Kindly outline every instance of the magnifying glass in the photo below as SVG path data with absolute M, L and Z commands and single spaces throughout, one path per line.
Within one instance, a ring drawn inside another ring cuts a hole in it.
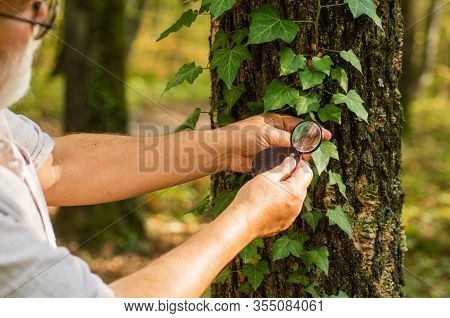
M 291 157 L 295 158 L 297 162 L 300 160 L 301 155 L 311 153 L 318 149 L 322 141 L 323 132 L 321 127 L 318 123 L 311 121 L 303 121 L 294 128 L 291 134 L 291 147 L 276 147 L 268 148 L 256 154 L 252 164 L 252 173 L 254 177 L 259 174 L 272 169 L 282 163 L 286 157 Z

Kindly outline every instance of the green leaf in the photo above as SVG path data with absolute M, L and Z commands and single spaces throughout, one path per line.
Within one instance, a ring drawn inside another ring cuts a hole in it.
M 337 224 L 339 228 L 345 232 L 350 236 L 352 236 L 353 235 L 352 228 L 349 221 L 348 217 L 343 211 L 341 206 L 336 206 L 335 210 L 329 209 L 328 209 L 326 214 L 329 219 L 330 226 L 331 225 Z
M 232 84 L 236 77 L 242 60 L 247 60 L 251 57 L 247 47 L 242 45 L 238 45 L 232 49 L 225 48 L 217 50 L 214 54 L 211 63 L 212 67 L 217 67 L 219 77 L 224 81 L 228 88 L 231 88 Z
M 326 76 L 324 73 L 313 70 L 307 67 L 304 71 L 300 71 L 299 74 L 300 79 L 303 89 L 305 90 L 322 84 Z
M 242 284 L 238 290 L 241 293 L 245 294 L 249 294 L 251 290 L 251 287 L 249 282 L 247 281 L 243 284 Z
M 326 55 L 321 58 L 316 56 L 315 55 L 312 59 L 313 65 L 317 71 L 323 72 L 324 73 L 328 75 L 330 75 L 331 66 L 335 65 L 334 64 L 334 63 L 328 55 Z
M 320 296 L 313 285 L 309 284 L 311 285 L 309 285 L 305 288 L 305 292 L 309 293 L 313 298 L 320 298 Z
M 323 216 L 323 212 L 322 212 L 318 210 L 311 210 L 313 211 L 308 211 L 304 212 L 301 214 L 301 218 L 305 220 L 310 227 L 312 228 L 313 232 L 315 232 L 318 225 L 320 221 Z
M 307 256 L 310 261 L 310 262 L 314 264 L 326 274 L 328 275 L 329 265 L 328 256 L 330 255 L 326 246 L 321 246 L 320 248 L 316 248 L 312 250 L 307 252 Z
M 291 255 L 298 257 L 300 257 L 300 253 L 303 249 L 303 242 L 296 240 L 291 236 L 287 235 L 284 235 L 275 241 L 272 247 L 272 259 L 277 260 L 285 258 Z
M 325 170 L 329 162 L 329 159 L 332 158 L 339 160 L 339 157 L 336 146 L 332 143 L 328 141 L 323 141 L 318 149 L 311 154 L 317 169 L 319 175 Z
M 361 74 L 363 73 L 362 68 L 360 61 L 351 48 L 350 50 L 346 51 L 342 51 L 340 52 L 340 56 L 346 61 L 348 62 L 361 72 Z
M 322 108 L 318 111 L 318 114 L 319 118 L 322 122 L 333 121 L 340 124 L 341 122 L 341 109 L 331 104 L 327 104 Z
M 249 101 L 247 104 L 247 106 L 250 112 L 249 111 L 248 115 L 251 116 L 263 113 L 264 111 L 264 102 L 260 100 L 261 101 Z
M 239 255 L 242 259 L 244 263 L 249 263 L 254 257 L 254 256 L 258 254 L 258 247 L 262 248 L 264 247 L 264 243 L 262 239 L 257 239 L 255 240 L 254 240 L 241 251 Z
M 236 1 L 237 0 L 211 0 L 209 9 L 211 13 L 214 17 L 219 17 L 225 12 L 231 9 L 234 5 Z
M 319 109 L 320 105 L 321 97 L 315 94 L 307 94 L 301 91 L 300 93 L 299 91 L 299 97 L 295 107 L 298 116 L 299 115 L 300 115 L 311 112 L 315 112 Z
M 352 90 L 350 90 L 346 95 L 339 93 L 333 95 L 332 99 L 335 104 L 346 104 L 350 111 L 351 111 L 356 114 L 358 118 L 363 119 L 366 123 L 368 119 L 368 114 L 363 105 L 364 102 L 356 91 Z
M 306 286 L 309 284 L 309 280 L 308 276 L 304 275 L 306 274 L 306 270 L 302 267 L 301 267 L 295 271 L 289 276 L 287 281 L 288 283 L 299 284 Z
M 237 193 L 237 188 L 236 190 L 228 191 L 223 191 L 218 194 L 215 198 L 214 197 L 211 204 L 212 208 L 211 212 L 213 216 L 216 216 L 223 212 L 233 200 Z
M 339 84 L 344 90 L 347 94 L 348 88 L 348 76 L 345 70 L 341 68 L 337 68 L 335 69 L 331 69 L 331 73 L 332 79 L 336 80 Z
M 349 295 L 343 291 L 339 291 L 338 295 L 334 296 L 331 296 L 331 298 L 349 298 Z
M 198 66 L 196 66 L 194 62 L 188 64 L 184 64 L 178 71 L 175 75 L 173 79 L 168 83 L 163 93 L 164 93 L 170 89 L 186 81 L 191 84 L 195 81 L 195 80 L 203 71 L 202 67 Z
M 277 39 L 281 39 L 288 44 L 294 40 L 299 30 L 297 23 L 287 20 L 281 20 L 278 10 L 271 5 L 265 4 L 251 13 L 252 20 L 251 20 L 248 44 L 258 44 L 267 42 L 271 42 Z
M 346 193 L 346 187 L 344 183 L 340 174 L 336 173 L 335 173 L 330 170 L 329 172 L 328 170 L 329 178 L 329 185 L 338 185 L 338 188 L 341 194 L 346 198 L 347 198 Z
M 228 267 L 226 268 L 220 272 L 213 282 L 213 283 L 224 284 L 225 282 L 228 278 L 230 274 L 230 270 Z
M 373 0 L 344 0 L 344 2 L 348 4 L 354 18 L 357 18 L 364 14 L 365 15 L 369 16 L 375 23 L 378 26 L 382 29 L 382 22 L 380 18 L 377 14 L 376 11 L 377 7 L 374 2 Z
M 196 125 L 199 119 L 201 113 L 201 109 L 199 108 L 195 108 L 194 112 L 180 125 L 175 129 L 176 134 L 178 132 L 180 132 L 186 130 L 195 130 Z
M 291 48 L 284 48 L 277 54 L 280 58 L 280 75 L 288 75 L 296 72 L 300 69 L 304 70 L 307 66 L 307 61 L 305 57 L 301 54 L 297 55 L 294 52 Z
M 232 39 L 235 44 L 236 45 L 237 45 L 241 44 L 244 39 L 248 36 L 248 28 L 243 28 L 235 30 L 232 36 Z
M 247 277 L 248 280 L 252 287 L 256 290 L 261 284 L 264 278 L 264 275 L 266 275 L 270 273 L 269 267 L 267 261 L 262 260 L 264 261 L 261 261 L 256 264 L 244 264 L 243 267 L 243 273 L 245 277 Z
M 190 27 L 192 24 L 196 19 L 198 15 L 198 11 L 196 10 L 188 9 L 190 10 L 185 11 L 175 23 L 162 33 L 161 33 L 160 37 L 155 41 L 159 41 L 165 38 L 170 34 L 176 32 L 182 28 L 183 26 Z
M 294 88 L 288 86 L 276 79 L 275 79 L 266 87 L 266 91 L 263 99 L 264 101 L 264 111 L 267 112 L 267 111 L 280 109 L 287 105 L 294 107 L 298 101 L 299 96 L 299 92 Z
M 227 42 L 227 36 L 224 31 L 223 29 L 219 29 L 215 35 L 214 41 L 212 47 L 212 51 L 214 51 L 220 48 L 224 48 L 226 46 Z
M 227 106 L 231 111 L 231 109 L 245 92 L 246 92 L 246 88 L 244 84 L 242 83 L 237 86 L 233 86 L 229 89 L 226 89 L 224 93 L 224 98 L 226 102 Z

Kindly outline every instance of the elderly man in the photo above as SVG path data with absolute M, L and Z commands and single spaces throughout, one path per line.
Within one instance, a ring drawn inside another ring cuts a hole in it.
M 80 134 L 52 139 L 33 122 L 25 117 L 13 113 L 7 109 L 26 93 L 30 80 L 32 56 L 42 37 L 51 26 L 57 12 L 56 1 L 17 0 L 0 0 L 0 268 L 0 296 L 21 297 L 181 297 L 200 296 L 218 273 L 236 254 L 255 238 L 272 235 L 288 228 L 300 212 L 312 174 L 309 164 L 302 160 L 297 164 L 294 158 L 288 158 L 279 166 L 255 178 L 244 186 L 230 205 L 221 215 L 184 243 L 140 270 L 109 285 L 104 284 L 99 277 L 91 273 L 85 262 L 69 253 L 66 248 L 57 247 L 46 205 L 61 206 L 94 204 L 124 199 L 224 170 L 249 172 L 254 154 L 270 146 L 289 146 L 291 129 L 298 123 L 297 119 L 285 116 L 257 116 L 217 130 L 184 132 L 173 135 L 151 138 L 151 149 L 146 148 L 146 159 L 154 168 L 151 173 L 139 171 L 138 164 L 140 143 L 149 141 L 138 137 L 85 134 Z M 176 168 L 177 163 L 198 163 L 189 172 Z M 153 150 L 174 147 L 179 147 L 169 153 Z M 332 137 L 329 132 L 325 131 L 325 139 Z

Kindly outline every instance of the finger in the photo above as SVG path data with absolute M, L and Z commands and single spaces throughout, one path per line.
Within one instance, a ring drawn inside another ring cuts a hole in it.
M 268 113 L 264 115 L 264 119 L 265 123 L 270 125 L 276 128 L 289 132 L 293 130 L 302 120 L 288 115 L 282 114 L 281 114 Z
M 310 161 L 312 158 L 311 154 L 302 154 L 301 156 L 301 160 L 302 159 L 306 161 Z
M 289 178 L 285 180 L 285 183 L 289 185 L 295 193 L 306 193 L 305 189 L 306 190 L 312 180 L 313 176 L 313 172 L 311 168 L 307 162 L 303 160 L 300 160 L 295 170 Z
M 271 147 L 290 147 L 291 145 L 291 133 L 288 132 L 283 130 L 271 127 L 269 128 L 269 132 L 268 134 L 269 140 L 268 140 Z
M 277 182 L 285 180 L 290 177 L 292 173 L 296 167 L 297 164 L 295 159 L 290 157 L 287 157 L 280 165 L 262 174 L 265 177 L 274 182 Z
M 332 135 L 330 131 L 322 127 L 322 139 L 325 140 L 329 141 L 331 139 Z

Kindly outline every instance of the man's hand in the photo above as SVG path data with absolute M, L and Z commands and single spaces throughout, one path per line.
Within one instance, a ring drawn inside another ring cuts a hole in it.
M 255 238 L 273 235 L 286 229 L 291 225 L 300 213 L 307 192 L 307 188 L 312 179 L 313 173 L 308 163 L 302 160 L 297 165 L 295 159 L 288 157 L 281 165 L 254 178 L 243 186 L 230 206 L 230 210 L 241 211 L 239 218 L 244 218 L 244 221 L 248 223 L 250 237 Z
M 228 151 L 227 162 L 228 169 L 239 172 L 250 172 L 253 159 L 258 152 L 270 147 L 287 147 L 291 146 L 290 141 L 291 132 L 301 120 L 297 118 L 286 115 L 275 114 L 267 113 L 269 114 L 255 116 L 220 129 L 227 131 L 227 139 L 231 134 L 231 139 L 228 140 L 227 147 Z M 327 130 L 323 128 L 323 140 L 331 140 L 331 133 Z M 310 159 L 311 155 L 303 155 L 302 158 L 306 160 Z

